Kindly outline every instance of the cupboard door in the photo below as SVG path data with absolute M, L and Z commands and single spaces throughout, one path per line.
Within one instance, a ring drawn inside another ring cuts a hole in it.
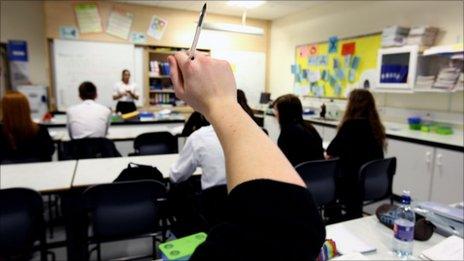
M 411 191 L 411 196 L 416 200 L 430 200 L 430 190 L 433 168 L 433 164 L 434 148 L 429 146 L 422 145 L 401 141 L 389 139 L 388 142 L 386 157 L 397 157 L 397 166 L 396 173 L 393 180 L 393 194 L 401 195 L 403 190 L 407 190 Z
M 337 131 L 336 127 L 329 127 L 325 126 L 324 129 L 324 134 L 323 139 L 324 141 L 328 141 L 330 143 L 335 137 L 337 133 Z
M 461 152 L 437 148 L 435 156 L 434 173 L 432 181 L 432 185 L 431 200 L 434 201 L 447 204 L 452 203 L 460 202 L 464 201 L 463 197 L 464 171 L 463 163 L 464 159 L 464 153 Z

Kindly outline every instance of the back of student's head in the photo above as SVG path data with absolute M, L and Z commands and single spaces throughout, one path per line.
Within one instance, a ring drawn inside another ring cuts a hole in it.
M 2 100 L 2 113 L 3 131 L 12 148 L 16 148 L 17 142 L 25 141 L 32 137 L 36 134 L 38 130 L 38 126 L 32 121 L 29 103 L 26 97 L 22 93 L 15 91 L 8 91 L 5 95 Z
M 79 87 L 79 97 L 83 100 L 92 100 L 96 99 L 97 95 L 97 91 L 96 86 L 91 82 L 87 81 L 82 83 L 81 84 Z
M 248 106 L 247 99 L 245 93 L 241 89 L 237 89 L 237 101 L 240 105 L 251 118 L 255 118 L 254 117 L 253 111 L 249 105 Z
M 310 123 L 303 121 L 303 109 L 302 104 L 300 100 L 296 95 L 290 94 L 285 95 L 281 96 L 275 100 L 272 107 L 276 110 L 277 114 L 278 121 L 281 129 L 286 127 L 292 124 L 300 124 L 304 126 L 308 129 L 314 130 L 314 127 Z
M 357 119 L 367 119 L 369 123 L 372 128 L 374 135 L 377 141 L 383 146 L 385 145 L 385 131 L 384 127 L 381 122 L 379 115 L 376 108 L 375 100 L 373 96 L 370 91 L 363 89 L 356 89 L 351 91 L 349 95 L 347 107 L 340 125 L 341 127 L 346 122 L 350 120 Z

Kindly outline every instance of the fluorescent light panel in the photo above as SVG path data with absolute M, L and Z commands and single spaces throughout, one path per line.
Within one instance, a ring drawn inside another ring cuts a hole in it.
M 206 29 L 220 31 L 232 32 L 248 34 L 257 35 L 262 35 L 264 34 L 264 30 L 262 28 L 256 27 L 237 24 L 219 23 L 206 23 L 206 21 L 203 25 L 203 29 Z

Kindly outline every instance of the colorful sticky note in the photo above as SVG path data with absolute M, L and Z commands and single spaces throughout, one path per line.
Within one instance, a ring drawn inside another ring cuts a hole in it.
M 327 55 L 320 55 L 319 58 L 319 65 L 324 66 L 328 65 L 327 64 Z
M 337 58 L 333 58 L 333 69 L 336 69 L 340 67 L 339 62 Z
M 347 67 L 351 67 L 351 55 L 345 55 L 344 58 L 344 66 Z
M 356 42 L 350 42 L 348 43 L 344 43 L 342 46 L 341 54 L 345 56 L 346 55 L 354 55 L 355 51 Z
M 328 44 L 328 53 L 335 53 L 337 52 L 338 38 L 337 36 L 331 36 L 333 37 L 329 37 Z
M 302 46 L 298 49 L 300 49 L 299 55 L 300 53 L 300 57 L 304 57 L 303 58 L 308 56 L 310 52 L 308 46 L 304 45 L 306 46 Z
M 318 50 L 317 45 L 313 45 L 309 46 L 309 52 L 312 56 L 313 55 L 317 54 Z
M 304 79 L 308 78 L 308 75 L 310 71 L 308 70 L 302 70 L 302 78 Z
M 309 59 L 309 65 L 314 66 L 316 66 L 318 62 L 318 57 L 316 56 L 310 56 Z
M 345 77 L 344 75 L 344 71 L 340 68 L 338 68 L 335 70 L 337 78 L 339 81 L 343 81 Z
M 328 77 L 328 74 L 326 70 L 322 70 L 321 73 L 321 79 L 325 81 L 327 81 Z
M 360 61 L 360 58 L 358 56 L 354 56 L 352 59 L 351 66 L 351 68 L 356 69 L 354 70 L 358 69 Z
M 342 92 L 342 88 L 339 83 L 336 83 L 334 87 L 333 88 L 336 96 L 340 96 Z
M 309 71 L 308 78 L 309 82 L 312 83 L 317 82 L 320 78 L 320 72 L 318 71 Z
M 328 81 L 330 86 L 334 87 L 336 85 L 337 81 L 335 77 L 331 74 L 329 74 L 328 77 Z
M 349 82 L 354 82 L 355 80 L 356 71 L 353 69 L 349 69 L 348 78 Z

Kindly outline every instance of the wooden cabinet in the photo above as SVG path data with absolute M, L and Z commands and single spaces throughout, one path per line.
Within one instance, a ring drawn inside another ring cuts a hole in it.
M 460 152 L 438 148 L 435 151 L 434 171 L 432 181 L 431 200 L 434 201 L 449 204 L 464 201 L 463 191 L 464 177 L 464 153 Z
M 416 200 L 429 200 L 430 194 L 431 182 L 433 170 L 433 164 L 434 148 L 432 147 L 397 140 L 389 139 L 386 157 L 397 157 L 397 167 L 395 177 L 394 175 L 393 190 L 393 194 L 401 195 L 403 190 L 410 190 L 412 197 Z

